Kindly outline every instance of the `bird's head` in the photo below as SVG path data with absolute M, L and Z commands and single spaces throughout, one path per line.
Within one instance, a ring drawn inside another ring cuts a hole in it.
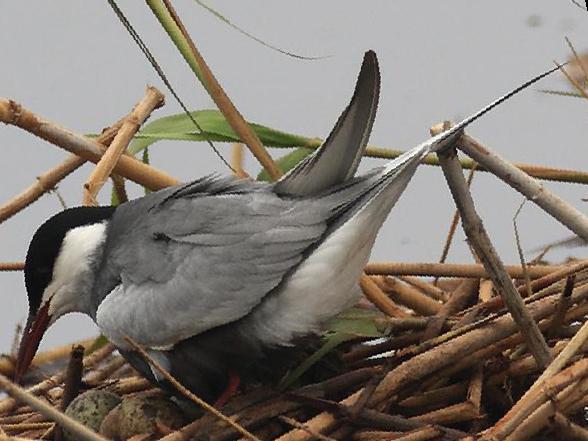
M 90 298 L 90 291 L 94 278 L 92 263 L 96 260 L 98 252 L 102 248 L 106 235 L 107 222 L 114 212 L 114 207 L 77 207 L 60 212 L 44 223 L 35 233 L 28 248 L 24 272 L 29 305 L 29 314 L 20 345 L 15 368 L 15 379 L 18 383 L 29 366 L 48 327 L 60 317 L 70 312 L 86 312 Z

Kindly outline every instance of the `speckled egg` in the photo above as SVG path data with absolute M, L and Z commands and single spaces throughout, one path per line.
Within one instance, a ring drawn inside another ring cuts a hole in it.
M 91 390 L 81 394 L 72 401 L 68 406 L 65 412 L 67 415 L 80 422 L 94 431 L 98 432 L 101 424 L 106 415 L 114 408 L 121 403 L 121 398 L 113 393 L 102 390 Z M 67 441 L 76 441 L 76 437 L 64 430 L 64 435 Z
M 168 428 L 175 429 L 181 427 L 184 421 L 184 416 L 176 405 L 167 399 L 155 397 L 133 397 L 135 398 L 124 399 L 121 404 L 114 408 L 103 420 L 100 429 L 100 433 L 105 436 L 111 438 L 115 438 L 126 439 L 138 434 L 151 433 L 158 431 L 155 424 L 156 420 Z

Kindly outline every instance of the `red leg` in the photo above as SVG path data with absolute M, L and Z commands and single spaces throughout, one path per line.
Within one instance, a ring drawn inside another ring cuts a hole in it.
M 232 396 L 236 394 L 240 385 L 241 378 L 236 372 L 230 371 L 227 386 L 223 392 L 215 402 L 214 405 L 215 408 L 220 408 L 225 405 Z

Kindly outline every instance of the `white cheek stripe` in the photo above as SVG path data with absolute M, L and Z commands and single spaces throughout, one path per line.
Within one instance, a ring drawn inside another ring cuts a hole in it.
M 51 299 L 49 314 L 58 315 L 79 310 L 79 303 L 84 293 L 79 290 L 84 278 L 86 278 L 90 269 L 90 257 L 105 240 L 107 223 L 103 222 L 74 228 L 65 235 L 57 258 L 54 265 L 52 280 L 43 293 L 42 304 Z

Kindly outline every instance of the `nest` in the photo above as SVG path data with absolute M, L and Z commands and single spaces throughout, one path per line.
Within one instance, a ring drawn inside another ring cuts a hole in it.
M 374 299 L 374 291 L 382 296 L 379 309 L 363 300 L 354 311 L 365 328 L 366 317 L 384 337 L 377 340 L 347 329 L 336 350 L 337 372 L 315 383 L 301 384 L 281 392 L 273 385 L 258 385 L 234 396 L 220 411 L 233 422 L 233 426 L 209 411 L 175 431 L 158 424 L 152 433 L 137 435 L 137 439 L 194 440 L 204 439 L 218 441 L 238 439 L 248 433 L 259 439 L 284 441 L 318 439 L 388 440 L 516 439 L 551 439 L 564 433 L 570 437 L 587 434 L 585 408 L 588 404 L 588 360 L 585 356 L 587 328 L 584 324 L 588 308 L 588 261 L 577 261 L 561 265 L 529 265 L 526 272 L 516 266 L 507 269 L 515 277 L 528 276 L 528 280 L 514 279 L 516 288 L 523 297 L 526 309 L 544 335 L 551 352 L 547 370 L 529 343 L 527 329 L 522 332 L 487 279 L 472 277 L 441 278 L 435 284 L 428 278 L 389 273 L 407 272 L 407 265 L 368 265 L 362 284 L 367 296 Z M 27 395 L 34 395 L 57 411 L 73 397 L 71 389 L 82 378 L 82 389 L 105 389 L 127 399 L 138 396 L 164 395 L 128 365 L 111 344 L 87 341 L 81 376 L 82 350 L 65 346 L 39 355 L 27 380 Z M 0 427 L 6 436 L 32 439 L 53 439 L 58 420 L 34 403 L 23 404 L 22 397 L 7 389 L 12 396 L 0 401 Z M 482 265 L 436 265 L 438 270 L 471 276 L 472 270 L 484 273 Z M 2 366 L 5 374 L 10 374 L 11 362 L 7 358 Z M 340 327 L 351 320 L 349 314 L 338 321 Z M 47 372 L 56 372 L 47 378 Z
M 324 345 L 288 375 L 290 387 L 281 389 L 271 384 L 262 384 L 239 393 L 220 409 L 213 408 L 177 385 L 178 390 L 203 411 L 177 431 L 155 421 L 151 432 L 135 434 L 132 439 L 192 440 L 275 439 L 280 441 L 327 440 L 515 440 L 569 438 L 588 439 L 585 410 L 588 405 L 588 361 L 586 355 L 588 332 L 588 260 L 556 265 L 533 264 L 507 268 L 501 263 L 476 213 L 461 167 L 492 172 L 585 240 L 588 236 L 588 219 L 540 185 L 534 178 L 588 184 L 588 172 L 509 164 L 473 138 L 463 134 L 455 144 L 475 161 L 459 161 L 453 150 L 425 162 L 441 166 L 459 211 L 468 240 L 481 264 L 463 265 L 435 264 L 369 264 L 360 282 L 366 298 L 352 313 L 332 323 Z M 8 380 L 14 367 L 10 356 L 0 361 L 0 387 L 10 396 L 0 400 L 0 439 L 62 439 L 64 429 L 80 440 L 105 440 L 63 413 L 65 406 L 83 389 L 111 391 L 126 400 L 139 396 L 162 396 L 162 392 L 136 373 L 109 343 L 84 342 L 82 348 L 69 346 L 38 355 L 24 389 Z M 113 178 L 116 199 L 125 201 L 124 177 L 154 191 L 178 183 L 173 177 L 124 153 L 133 135 L 154 110 L 163 104 L 163 95 L 152 86 L 132 112 L 92 139 L 48 122 L 11 100 L 0 100 L 0 121 L 19 127 L 73 153 L 66 161 L 38 177 L 29 188 L 0 208 L 0 222 L 18 213 L 87 161 L 98 163 L 85 185 L 84 202 L 91 205 L 109 175 Z M 280 172 L 238 112 L 217 96 L 220 86 L 206 67 L 204 85 L 217 85 L 209 91 L 228 121 L 237 122 L 233 139 L 224 126 L 220 137 L 225 141 L 249 140 L 249 146 L 273 179 Z M 320 371 L 322 355 L 335 347 L 328 355 L 337 368 L 316 381 L 297 375 L 308 368 Z M 318 141 L 271 131 L 272 137 L 284 137 L 283 145 L 316 149 Z M 237 175 L 244 176 L 239 147 L 235 149 L 232 167 Z M 383 149 L 368 149 L 367 154 L 389 158 L 401 153 Z M 22 270 L 22 263 L 0 264 L 0 270 Z M 191 41 L 197 66 L 206 66 Z

